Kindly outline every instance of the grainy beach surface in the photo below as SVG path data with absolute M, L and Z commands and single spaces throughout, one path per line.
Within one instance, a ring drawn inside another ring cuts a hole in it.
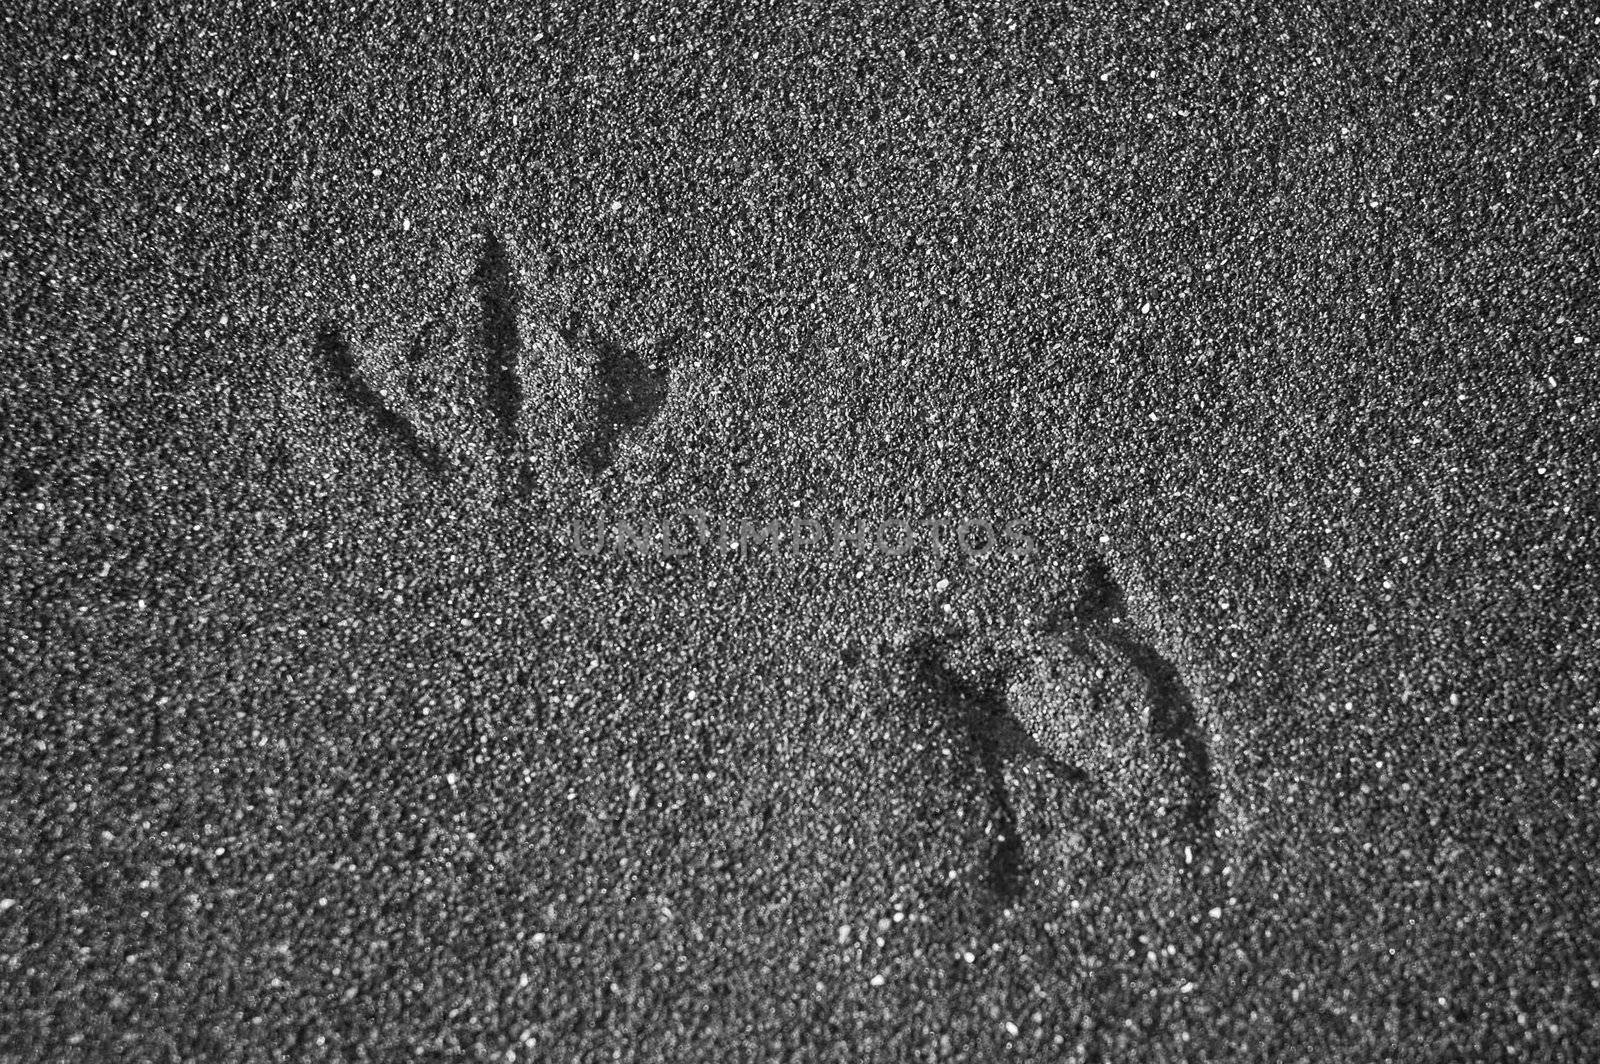
M 1252 5 L 842 6 L 174 5 L 87 16 L 69 5 L 31 5 L 6 17 L 0 490 L 0 1056 L 16 1060 L 924 1060 L 1578 1060 L 1599 1046 L 1596 595 L 1596 19 L 1583 5 L 1335 5 L 1289 17 Z M 590 556 L 565 539 L 572 526 L 673 519 L 688 509 L 735 520 L 1015 521 L 1034 552 L 746 550 L 696 541 L 685 555 Z

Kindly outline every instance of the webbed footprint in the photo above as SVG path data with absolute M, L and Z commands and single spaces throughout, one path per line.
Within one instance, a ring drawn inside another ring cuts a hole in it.
M 604 337 L 585 316 L 573 311 L 561 327 L 539 326 L 527 378 L 532 392 L 540 399 L 531 430 L 542 452 L 555 461 L 597 476 L 611 466 L 625 447 L 636 440 L 659 415 L 668 397 L 673 336 L 652 344 L 646 352 L 636 351 Z
M 994 846 L 990 878 L 1000 894 L 1010 896 L 1036 889 L 1080 895 L 1169 896 L 1175 889 L 1205 895 L 1219 872 L 1214 832 L 1215 804 L 1208 750 L 1191 694 L 1173 664 L 1155 649 L 1151 635 L 1129 615 L 1126 598 L 1104 559 L 1095 558 L 1086 569 L 1076 607 L 1052 631 L 1023 638 L 938 647 L 928 638 L 917 645 L 923 690 L 934 696 L 966 734 L 989 801 Z
M 1034 642 L 1028 666 L 1014 675 L 1006 693 L 1007 706 L 1051 758 L 1078 770 L 1094 784 L 1101 813 L 1115 820 L 1143 868 L 1137 877 L 1148 887 L 1184 886 L 1204 894 L 1218 873 L 1215 831 L 1216 800 L 1208 743 L 1193 696 L 1174 664 L 1156 648 L 1156 637 L 1131 613 L 1126 596 L 1106 558 L 1096 556 L 1087 565 L 1076 606 L 1059 630 Z
M 576 311 L 569 311 L 562 326 L 553 325 L 549 302 L 529 299 L 512 255 L 497 235 L 484 235 L 473 271 L 450 282 L 440 305 L 410 324 L 383 324 L 354 341 L 333 322 L 318 328 L 312 347 L 315 363 L 336 396 L 357 413 L 368 430 L 389 440 L 432 473 L 488 474 L 495 480 L 521 484 L 534 469 L 599 476 L 633 445 L 660 413 L 668 398 L 670 342 L 655 342 L 642 354 L 613 341 Z

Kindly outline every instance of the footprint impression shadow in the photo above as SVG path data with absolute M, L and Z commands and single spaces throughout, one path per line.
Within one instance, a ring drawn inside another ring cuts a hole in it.
M 644 428 L 655 420 L 667 400 L 669 379 L 668 353 L 676 346 L 681 333 L 673 333 L 653 348 L 649 355 L 625 347 L 596 334 L 587 321 L 574 310 L 559 333 L 562 341 L 572 349 L 587 348 L 593 353 L 588 387 L 590 412 L 576 454 L 579 465 L 592 475 L 597 475 L 615 462 L 619 442 L 632 432 Z
M 322 322 L 311 341 L 314 366 L 336 397 L 355 413 L 363 426 L 436 474 L 483 464 L 506 466 L 496 471 L 520 483 L 531 466 L 571 467 L 596 478 L 615 464 L 625 446 L 659 417 L 670 394 L 671 357 L 682 330 L 638 351 L 616 342 L 575 309 L 558 328 L 531 314 L 518 271 L 504 242 L 493 232 L 484 234 L 474 269 L 466 280 L 476 307 L 443 307 L 406 342 L 399 360 L 383 349 L 354 344 L 336 322 Z M 414 382 L 429 369 L 472 399 L 461 411 L 452 406 L 441 412 Z M 465 356 L 450 362 L 440 352 L 456 344 L 465 344 Z
M 402 451 L 433 472 L 442 472 L 451 464 L 448 456 L 434 443 L 422 437 L 412 422 L 388 406 L 384 398 L 370 383 L 359 367 L 348 341 L 336 326 L 325 322 L 317 328 L 313 343 L 315 365 L 321 369 L 333 394 L 351 408 L 370 431 L 391 441 Z
M 907 654 L 915 696 L 937 706 L 948 727 L 965 738 L 986 794 L 993 842 L 988 861 L 988 885 L 1001 899 L 1013 899 L 1049 882 L 1104 881 L 1144 892 L 1178 886 L 1192 894 L 1210 895 L 1219 872 L 1215 827 L 1217 800 L 1207 743 L 1193 697 L 1175 665 L 1157 650 L 1148 631 L 1131 618 L 1126 597 L 1106 559 L 1096 556 L 1088 565 L 1074 605 L 1043 635 L 982 650 L 925 634 L 913 642 Z

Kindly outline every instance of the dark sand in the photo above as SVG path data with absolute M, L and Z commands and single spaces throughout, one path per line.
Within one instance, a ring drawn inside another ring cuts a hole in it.
M 756 11 L 731 19 L 659 7 L 592 15 L 416 10 L 213 12 L 202 4 L 90 23 L 63 10 L 7 18 L 0 460 L 5 701 L 0 724 L 0 1055 L 9 1060 L 342 1059 L 1578 1059 L 1598 1045 L 1596 598 L 1596 27 L 1589 13 L 1549 4 L 1475 16 L 1340 6 L 1314 18 L 1182 4 L 1163 9 Z M 991 517 L 1035 530 L 1034 558 L 773 559 L 584 559 L 555 540 L 560 524 L 693 506 L 731 517 Z M 1112 662 L 1106 689 L 1144 675 L 1171 732 L 1153 770 L 1177 801 L 1163 813 L 1112 793 L 1142 770 L 1056 771 L 1076 731 L 1041 737 L 1009 725 L 1075 682 L 1061 632 Z

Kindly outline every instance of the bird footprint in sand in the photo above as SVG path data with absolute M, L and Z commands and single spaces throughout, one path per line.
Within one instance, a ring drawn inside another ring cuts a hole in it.
M 1208 748 L 1192 695 L 1172 663 L 1154 648 L 1151 635 L 1130 616 L 1126 598 L 1104 559 L 1094 558 L 1088 566 L 1077 605 L 1049 634 L 981 652 L 924 639 L 913 651 L 918 680 L 967 736 L 988 797 L 992 842 L 990 883 L 1002 896 L 1016 896 L 1034 884 L 1068 889 L 1106 887 L 1150 893 L 1181 885 L 1205 894 L 1219 869 L 1214 826 L 1216 802 Z
M 531 309 L 505 245 L 493 233 L 484 237 L 475 270 L 456 283 L 444 307 L 404 334 L 379 332 L 371 342 L 353 343 L 336 323 L 324 323 L 314 340 L 315 363 L 337 394 L 366 421 L 366 425 L 436 472 L 489 467 L 514 474 L 537 464 L 578 469 L 593 476 L 605 472 L 660 414 L 668 396 L 670 339 L 657 341 L 644 354 L 608 339 L 575 309 L 558 326 Z

